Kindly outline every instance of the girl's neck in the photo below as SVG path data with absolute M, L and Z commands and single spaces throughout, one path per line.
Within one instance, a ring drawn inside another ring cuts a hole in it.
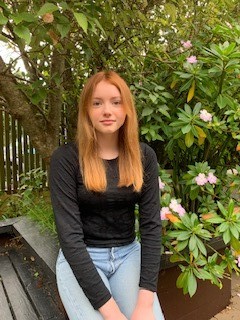
M 98 145 L 98 154 L 100 158 L 107 160 L 109 160 L 117 158 L 119 154 L 118 135 L 119 134 L 115 134 L 103 135 L 99 134 L 97 135 Z

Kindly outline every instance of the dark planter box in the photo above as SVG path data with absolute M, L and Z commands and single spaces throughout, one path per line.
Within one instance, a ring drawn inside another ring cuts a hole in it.
M 167 258 L 163 256 L 162 261 L 162 269 L 159 273 L 158 288 L 158 295 L 164 315 L 166 320 L 208 320 L 210 319 L 222 310 L 229 304 L 231 296 L 231 280 L 227 279 L 222 279 L 223 287 L 224 288 L 220 289 L 209 281 L 198 280 L 198 286 L 197 291 L 191 299 L 188 294 L 184 296 L 182 289 L 178 289 L 176 286 L 176 281 L 181 271 L 179 267 L 170 263 Z M 221 252 L 225 250 L 219 247 L 223 247 L 221 241 L 215 241 L 213 247 Z

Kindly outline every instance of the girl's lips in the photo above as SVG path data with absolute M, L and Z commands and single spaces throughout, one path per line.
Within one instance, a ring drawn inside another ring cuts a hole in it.
M 99 122 L 102 122 L 100 123 L 106 124 L 110 124 L 116 122 L 113 120 L 103 120 Z

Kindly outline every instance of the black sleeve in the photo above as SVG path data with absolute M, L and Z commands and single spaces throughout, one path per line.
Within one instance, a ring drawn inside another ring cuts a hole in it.
M 75 276 L 81 287 L 95 309 L 98 309 L 111 298 L 111 294 L 104 284 L 93 263 L 87 251 L 83 238 L 82 222 L 77 199 L 77 177 L 79 168 L 78 161 L 78 156 L 72 145 L 65 145 L 57 149 L 53 154 L 51 158 L 50 169 L 50 187 L 52 202 L 60 245 L 65 257 L 72 269 Z
M 141 264 L 140 287 L 156 292 L 157 288 L 158 275 L 160 266 L 161 242 L 161 230 L 160 207 L 159 191 L 158 170 L 158 165 L 156 155 L 152 148 L 147 145 L 143 144 L 142 150 L 143 152 L 144 180 L 143 186 L 139 203 L 139 219 L 141 242 Z

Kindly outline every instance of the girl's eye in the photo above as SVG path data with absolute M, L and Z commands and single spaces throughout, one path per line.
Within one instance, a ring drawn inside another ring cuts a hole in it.
M 113 105 L 118 106 L 122 104 L 121 100 L 116 100 L 118 101 L 113 101 Z
M 97 101 L 93 101 L 93 106 L 96 107 L 100 107 L 101 106 L 101 102 Z

